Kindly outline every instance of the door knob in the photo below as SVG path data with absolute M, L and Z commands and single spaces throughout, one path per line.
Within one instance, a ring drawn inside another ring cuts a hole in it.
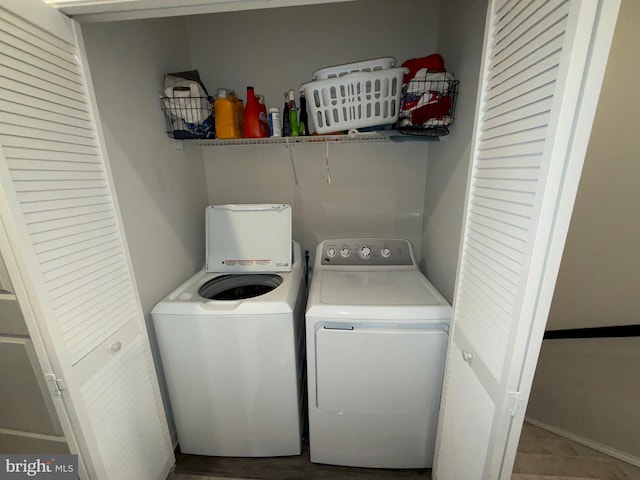
M 473 355 L 471 352 L 463 351 L 462 352 L 462 356 L 464 361 L 470 364 L 471 364 L 473 359 Z

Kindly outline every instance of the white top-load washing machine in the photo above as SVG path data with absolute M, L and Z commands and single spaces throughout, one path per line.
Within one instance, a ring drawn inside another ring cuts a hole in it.
M 304 389 L 304 304 L 306 295 L 300 246 L 291 239 L 291 209 L 289 205 L 270 204 L 266 205 L 217 205 L 206 208 L 207 254 L 206 267 L 171 293 L 154 307 L 152 315 L 181 451 L 192 454 L 224 456 L 279 456 L 300 454 Z
M 359 238 L 324 240 L 316 249 L 313 274 L 307 302 L 306 321 L 310 456 L 311 462 L 360 467 L 399 468 L 422 468 L 432 466 L 451 311 L 450 305 L 419 271 L 411 244 L 403 239 Z

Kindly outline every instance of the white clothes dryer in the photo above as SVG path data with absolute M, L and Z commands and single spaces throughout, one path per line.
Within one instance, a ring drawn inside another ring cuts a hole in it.
M 264 205 L 223 205 L 207 207 L 207 266 L 158 303 L 152 311 L 152 315 L 181 451 L 189 454 L 250 457 L 300 455 L 304 391 L 304 307 L 306 295 L 300 246 L 291 240 L 291 209 L 289 205 Z
M 310 456 L 312 462 L 359 467 L 398 468 L 423 468 L 432 466 L 451 311 L 450 305 L 419 270 L 411 244 L 402 239 L 358 238 L 326 240 L 319 244 L 316 251 L 313 274 L 307 302 L 306 321 Z

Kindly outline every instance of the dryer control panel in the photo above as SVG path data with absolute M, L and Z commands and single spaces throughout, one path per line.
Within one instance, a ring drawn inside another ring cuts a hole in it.
M 341 266 L 379 266 L 402 265 L 414 265 L 414 259 L 411 245 L 408 240 L 402 239 L 360 238 L 353 239 L 338 239 L 326 240 L 320 243 L 317 253 L 320 257 L 320 264 L 328 266 L 332 265 Z

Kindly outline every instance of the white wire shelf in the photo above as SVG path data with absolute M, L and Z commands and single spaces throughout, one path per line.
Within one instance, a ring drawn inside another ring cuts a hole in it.
M 407 135 L 394 130 L 382 130 L 373 132 L 350 132 L 349 134 L 337 135 L 318 135 L 291 137 L 247 138 L 231 139 L 193 139 L 177 140 L 183 147 L 193 147 L 202 146 L 213 147 L 236 146 L 259 145 L 286 145 L 309 144 L 342 143 L 385 142 L 439 141 L 446 137 L 438 137 Z

